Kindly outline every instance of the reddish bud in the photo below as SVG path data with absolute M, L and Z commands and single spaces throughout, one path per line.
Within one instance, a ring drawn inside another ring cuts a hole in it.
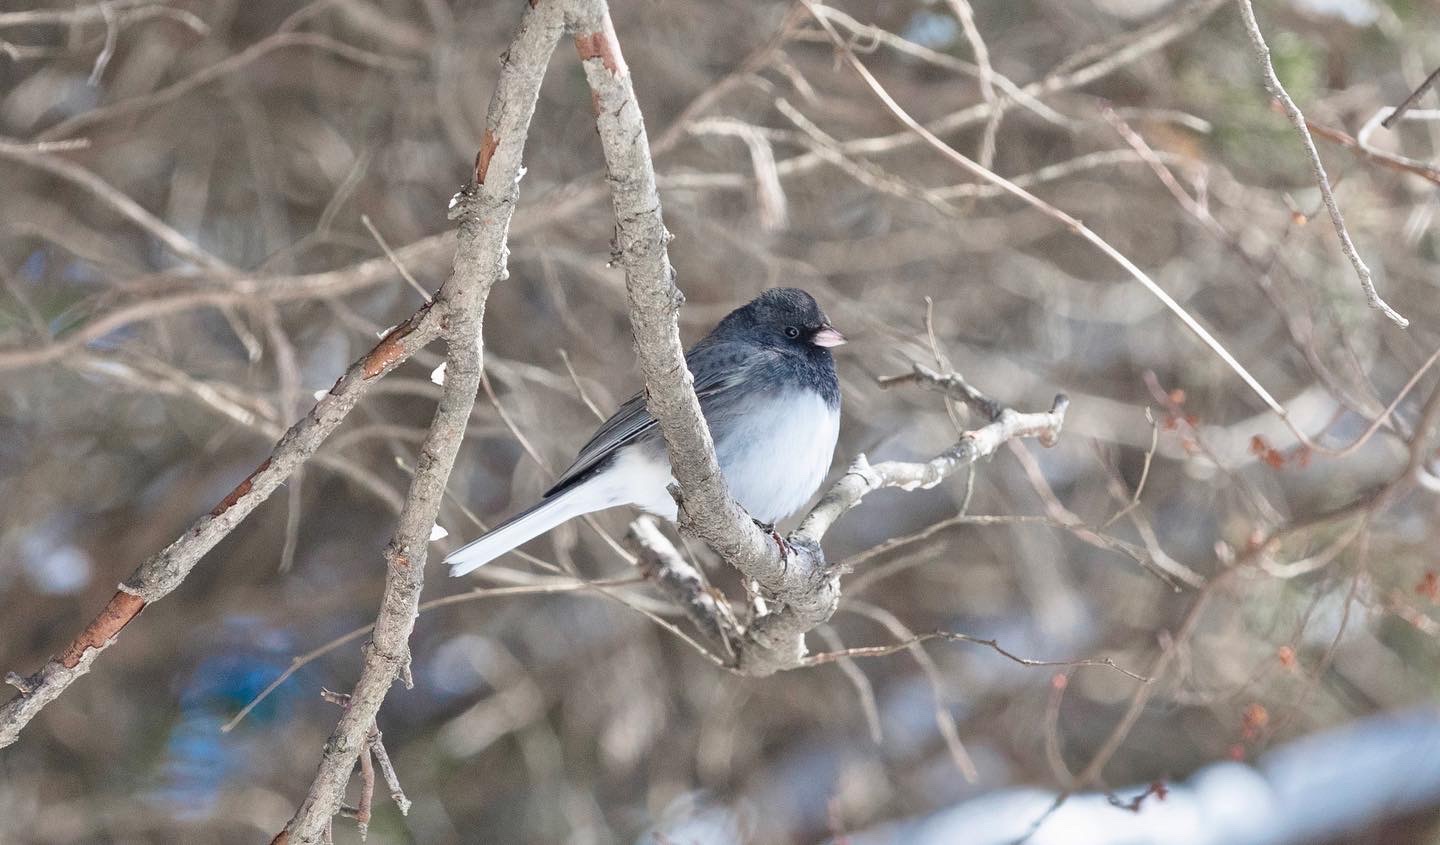
M 1265 707 L 1257 702 L 1247 705 L 1242 714 L 1242 736 L 1247 740 L 1254 740 L 1268 726 L 1269 716 Z
M 1426 572 L 1417 584 L 1415 588 L 1415 592 L 1431 601 L 1433 603 L 1440 602 L 1440 578 L 1435 571 L 1431 570 Z

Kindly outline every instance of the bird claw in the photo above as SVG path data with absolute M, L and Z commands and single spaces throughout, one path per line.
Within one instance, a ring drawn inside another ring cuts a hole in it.
M 778 531 L 774 523 L 766 523 L 752 517 L 752 520 L 761 531 L 770 535 L 777 545 L 779 549 L 782 558 L 787 558 L 792 555 L 793 548 L 783 537 Z

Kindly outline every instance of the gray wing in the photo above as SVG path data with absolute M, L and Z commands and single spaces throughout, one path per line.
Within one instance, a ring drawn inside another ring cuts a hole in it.
M 574 461 L 545 495 L 549 497 L 572 485 L 620 448 L 634 442 L 654 430 L 657 423 L 647 410 L 644 393 L 640 392 L 628 399 L 600 427 L 579 452 Z M 702 342 L 686 354 L 686 361 L 694 377 L 694 387 L 703 410 L 712 405 L 745 381 L 746 374 L 762 359 L 769 357 L 766 352 L 758 352 L 753 345 L 730 342 Z

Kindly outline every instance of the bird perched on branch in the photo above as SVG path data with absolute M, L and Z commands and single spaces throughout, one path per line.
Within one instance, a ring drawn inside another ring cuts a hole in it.
M 810 295 L 799 289 L 770 289 L 728 315 L 685 355 L 715 447 L 716 455 L 730 492 L 757 522 L 770 525 L 800 509 L 813 496 L 829 469 L 838 435 L 841 399 L 831 348 L 846 342 Z M 448 556 L 451 575 L 463 575 L 572 518 L 615 506 L 632 505 L 673 521 L 678 512 L 668 487 L 673 481 L 663 438 L 642 394 L 636 394 L 603 423 L 554 486 L 536 504 Z

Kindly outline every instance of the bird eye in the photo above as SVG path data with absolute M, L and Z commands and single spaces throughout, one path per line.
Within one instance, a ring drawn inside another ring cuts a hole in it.
M 788 338 L 795 339 L 800 336 L 800 330 L 794 326 L 787 326 L 784 331 Z

